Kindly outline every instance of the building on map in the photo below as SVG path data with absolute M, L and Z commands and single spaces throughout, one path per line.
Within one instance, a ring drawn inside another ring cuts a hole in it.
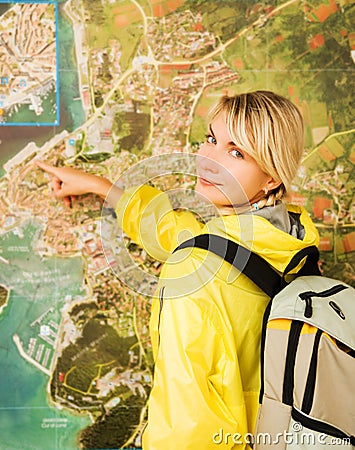
M 313 213 L 315 218 L 319 220 L 323 220 L 324 212 L 327 209 L 331 209 L 333 205 L 333 201 L 332 200 L 325 197 L 315 197 L 313 203 L 313 209 L 312 207 Z

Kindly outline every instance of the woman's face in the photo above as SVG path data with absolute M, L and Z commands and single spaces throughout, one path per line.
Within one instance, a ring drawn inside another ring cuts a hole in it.
M 269 191 L 278 185 L 271 177 L 262 171 L 254 159 L 235 145 L 228 131 L 225 118 L 225 114 L 221 112 L 212 122 L 209 126 L 209 132 L 206 137 L 206 141 L 201 145 L 197 155 L 197 170 L 198 180 L 195 189 L 197 193 L 211 202 L 218 208 L 245 206 L 258 201 L 265 196 L 264 190 L 266 187 Z

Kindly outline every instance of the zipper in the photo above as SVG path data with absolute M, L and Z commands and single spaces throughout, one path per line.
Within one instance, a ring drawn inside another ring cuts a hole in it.
M 329 301 L 329 305 L 338 315 L 342 320 L 345 320 L 346 318 L 342 310 L 339 306 L 338 304 L 333 301 Z
M 304 292 L 306 293 L 302 293 L 298 296 L 303 300 L 304 300 L 306 304 L 305 308 L 304 315 L 306 318 L 311 318 L 313 314 L 312 299 L 312 292 Z
M 292 408 L 291 413 L 292 418 L 306 428 L 310 429 L 310 430 L 314 431 L 345 440 L 350 441 L 351 445 L 355 445 L 355 437 L 347 434 L 341 430 L 327 423 L 310 417 L 305 415 L 301 412 L 294 408 Z
M 347 286 L 340 284 L 332 287 L 324 291 L 319 292 L 309 291 L 303 292 L 299 294 L 300 299 L 304 301 L 306 303 L 304 315 L 306 318 L 310 318 L 313 314 L 312 297 L 322 297 L 320 298 L 327 297 L 337 294 L 343 290 L 348 288 Z

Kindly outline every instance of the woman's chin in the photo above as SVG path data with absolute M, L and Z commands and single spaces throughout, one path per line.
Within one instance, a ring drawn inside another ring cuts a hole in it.
M 223 204 L 225 200 L 224 196 L 219 192 L 216 192 L 216 190 L 212 188 L 215 186 L 206 186 L 198 182 L 197 182 L 195 186 L 195 192 L 198 198 L 202 201 L 211 205 L 211 204 L 218 208 L 220 204 Z

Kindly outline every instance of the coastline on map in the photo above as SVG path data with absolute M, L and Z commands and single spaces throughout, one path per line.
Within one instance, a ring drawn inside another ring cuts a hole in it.
M 26 442 L 33 442 L 33 434 L 36 427 L 40 435 L 36 440 L 37 447 L 42 449 L 55 448 L 59 446 L 68 450 L 77 450 L 79 446 L 78 438 L 81 430 L 93 423 L 89 416 L 72 411 L 66 410 L 49 400 L 48 391 L 48 375 L 36 368 L 20 355 L 15 342 L 16 338 L 12 337 L 11 354 L 11 364 L 10 376 L 20 380 L 24 383 L 19 389 L 22 394 L 17 397 L 22 399 L 22 403 L 18 404 L 16 399 L 13 399 L 13 393 L 6 393 L 5 389 L 9 390 L 5 383 L 1 391 L 3 401 L 8 407 L 0 412 L 0 422 L 7 423 L 6 428 L 0 427 L 2 434 L 2 445 L 7 445 L 7 448 L 12 448 L 15 443 L 18 447 L 27 448 Z M 16 370 L 20 372 L 20 376 L 16 375 Z M 17 433 L 20 427 L 22 433 Z M 49 428 L 47 424 L 54 424 Z M 6 359 L 7 364 L 10 359 Z M 16 435 L 16 441 L 13 440 Z
M 58 35 L 59 43 L 59 68 L 60 110 L 60 126 L 40 126 L 36 124 L 32 126 L 0 126 L 0 177 L 6 174 L 2 167 L 5 163 L 20 151 L 30 142 L 34 142 L 39 147 L 45 144 L 49 140 L 64 130 L 72 131 L 79 127 L 85 120 L 85 116 L 83 106 L 80 97 L 80 93 L 77 68 L 77 63 L 75 57 L 75 37 L 71 22 L 63 10 L 65 3 L 58 3 L 59 17 L 58 25 L 59 31 Z M 9 5 L 0 3 L 0 16 L 8 9 Z M 73 55 L 70 59 L 67 55 Z
M 38 156 L 44 154 L 55 145 L 64 139 L 69 133 L 65 130 L 59 134 L 55 136 L 50 140 L 42 147 L 37 147 L 34 142 L 30 142 L 24 149 L 19 152 L 11 159 L 6 162 L 3 167 L 6 172 L 10 172 L 14 167 L 18 165 L 32 154 L 36 152 Z

